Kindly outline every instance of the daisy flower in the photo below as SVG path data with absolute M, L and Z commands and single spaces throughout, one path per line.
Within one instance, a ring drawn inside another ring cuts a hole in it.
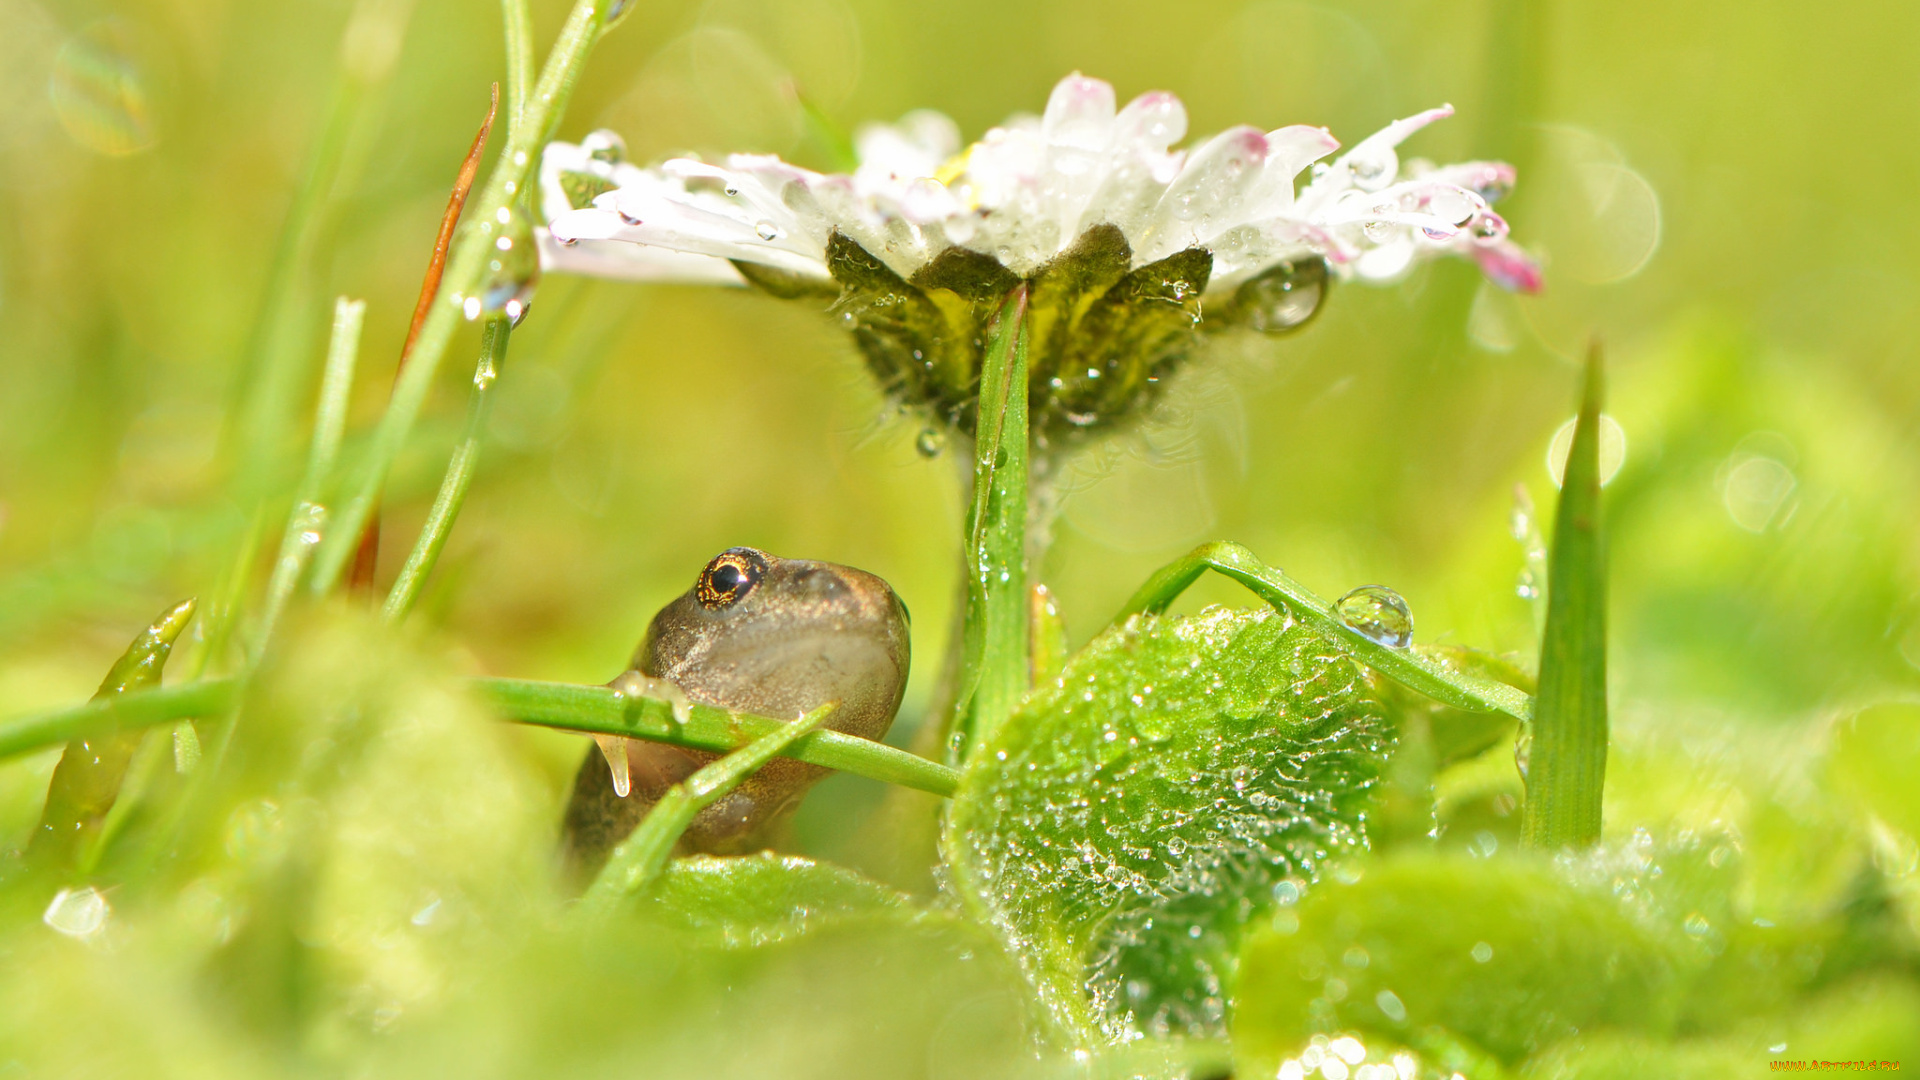
M 1489 204 L 1514 183 L 1511 167 L 1485 161 L 1439 167 L 1398 157 L 1400 143 L 1452 110 L 1445 105 L 1393 123 L 1334 158 L 1340 144 L 1322 127 L 1232 128 L 1184 149 L 1186 110 L 1171 93 L 1147 93 L 1119 108 L 1109 83 L 1075 74 L 1057 84 L 1042 116 L 1016 116 L 964 149 L 954 122 L 930 110 L 862 130 L 855 141 L 860 164 L 851 174 L 820 174 L 767 155 L 732 154 L 721 164 L 680 157 L 646 169 L 626 163 L 617 135 L 598 131 L 579 144 L 552 143 L 542 162 L 543 263 L 549 270 L 644 280 L 749 283 L 782 297 L 830 300 L 890 396 L 970 431 L 985 326 L 1003 297 L 1023 283 L 1030 287 L 1030 407 L 1036 443 L 1061 442 L 1131 415 L 1194 348 L 1198 330 L 1243 325 L 1274 334 L 1295 329 L 1317 312 L 1330 279 L 1395 280 L 1424 258 L 1447 254 L 1471 257 L 1496 284 L 1523 292 L 1539 289 L 1539 271 Z

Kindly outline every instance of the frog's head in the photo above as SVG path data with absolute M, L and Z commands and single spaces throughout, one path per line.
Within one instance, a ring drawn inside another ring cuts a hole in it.
M 692 589 L 663 608 L 653 621 L 632 665 L 642 673 L 676 683 L 693 701 L 774 717 L 797 716 L 831 700 L 841 703 L 827 725 L 862 737 L 879 738 L 889 727 L 903 691 L 909 664 L 909 616 L 904 605 L 885 580 L 865 571 L 825 562 L 781 558 L 742 546 L 722 552 L 704 567 Z

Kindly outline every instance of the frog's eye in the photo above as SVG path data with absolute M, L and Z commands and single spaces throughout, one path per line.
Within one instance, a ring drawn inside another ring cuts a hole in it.
M 720 610 L 733 606 L 751 592 L 765 574 L 767 567 L 765 560 L 759 553 L 750 549 L 736 548 L 722 553 L 711 561 L 704 569 L 696 585 L 696 596 L 701 605 L 710 610 Z

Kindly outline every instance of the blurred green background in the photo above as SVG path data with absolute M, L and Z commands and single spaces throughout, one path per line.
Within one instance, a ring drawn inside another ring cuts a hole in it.
M 1196 135 L 1234 124 L 1324 123 L 1348 145 L 1393 118 L 1444 101 L 1459 111 L 1402 150 L 1441 161 L 1504 155 L 1521 167 L 1518 195 L 1501 210 L 1548 266 L 1545 295 L 1521 300 L 1485 289 L 1470 265 L 1428 265 L 1394 287 L 1338 287 L 1320 318 L 1292 338 L 1213 338 L 1154 421 L 1078 461 L 1044 573 L 1084 641 L 1152 568 L 1204 538 L 1237 538 L 1328 597 L 1365 582 L 1391 583 L 1411 601 L 1420 640 L 1526 651 L 1534 631 L 1509 522 L 1516 482 L 1550 506 L 1547 443 L 1572 412 L 1574 357 L 1593 332 L 1605 337 L 1627 458 L 1613 484 L 1615 681 L 1620 730 L 1699 730 L 1782 745 L 1861 701 L 1908 692 L 1920 676 L 1920 549 L 1915 544 L 1920 374 L 1911 363 L 1920 230 L 1899 211 L 1920 144 L 1902 136 L 1920 123 L 1920 8 L 1907 4 L 1495 2 L 885 3 L 874 0 L 642 2 L 595 54 L 560 134 L 616 127 L 643 161 L 674 151 L 772 150 L 823 167 L 788 85 L 847 127 L 926 106 L 949 112 L 971 138 L 1014 111 L 1039 111 L 1054 81 L 1075 68 L 1113 82 L 1122 97 L 1165 88 L 1186 101 Z M 168 601 L 213 590 L 246 524 L 236 485 L 296 469 L 314 381 L 297 388 L 282 459 L 240 460 L 230 449 L 249 354 L 292 348 L 315 376 L 334 295 L 370 304 L 352 423 L 362 433 L 380 410 L 449 183 L 502 67 L 498 10 L 487 3 L 0 0 L 0 655 L 0 713 L 80 700 L 135 631 Z M 916 454 L 917 421 L 888 416 L 845 335 L 815 311 L 740 291 L 554 279 L 515 338 L 478 481 L 419 618 L 485 673 L 598 682 L 617 674 L 648 619 L 718 549 L 739 543 L 866 567 L 890 579 L 915 612 L 916 675 L 905 719 L 916 720 L 952 621 L 961 481 L 954 462 Z M 398 567 L 460 423 L 477 332 L 465 330 L 388 496 L 384 574 Z M 291 317 L 263 335 L 257 325 L 280 232 L 331 111 L 345 118 L 346 157 L 288 284 Z M 16 836 L 35 812 L 52 755 L 0 765 L 0 823 Z M 558 798 L 577 740 L 529 737 Z M 806 826 L 876 792 L 836 779 Z M 541 0 L 534 11 L 543 49 L 566 8 Z M 1209 582 L 1190 604 L 1245 599 Z

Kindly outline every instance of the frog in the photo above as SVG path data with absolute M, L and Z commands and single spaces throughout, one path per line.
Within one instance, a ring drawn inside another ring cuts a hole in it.
M 910 665 L 910 613 L 888 582 L 873 573 L 829 562 L 782 558 L 752 547 L 734 547 L 710 559 L 691 588 L 654 615 L 625 672 L 606 685 L 623 693 L 668 698 L 681 711 L 691 702 L 772 718 L 794 719 L 832 702 L 825 726 L 853 736 L 880 741 L 890 729 L 903 698 Z M 563 858 L 577 880 L 588 880 L 670 788 L 719 756 L 712 752 L 604 735 L 582 760 L 563 819 Z M 676 848 L 678 854 L 736 855 L 766 849 L 807 792 L 831 770 L 784 757 L 772 761 L 696 817 Z

